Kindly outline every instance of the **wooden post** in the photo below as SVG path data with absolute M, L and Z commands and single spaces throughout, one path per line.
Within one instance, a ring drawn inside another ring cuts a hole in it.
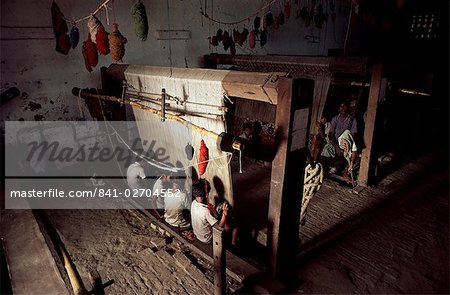
M 221 295 L 226 293 L 226 262 L 225 258 L 226 251 L 224 247 L 224 229 L 216 225 L 213 228 L 213 248 L 214 270 L 214 295 Z
M 292 79 L 281 78 L 278 87 L 278 101 L 276 113 L 275 131 L 276 153 L 272 166 L 268 219 L 268 237 L 269 265 L 272 276 L 280 279 L 287 280 L 292 276 L 295 265 L 299 233 L 300 213 L 302 196 L 305 161 L 305 144 L 307 133 L 309 109 L 296 109 L 297 102 L 292 102 Z
M 372 70 L 372 74 L 368 102 L 364 133 L 364 143 L 365 147 L 362 151 L 361 157 L 361 161 L 358 179 L 358 184 L 364 186 L 369 185 L 371 173 L 373 169 L 372 152 L 373 142 L 373 138 L 376 120 L 377 109 L 381 85 L 383 67 L 382 63 L 378 63 L 373 66 Z

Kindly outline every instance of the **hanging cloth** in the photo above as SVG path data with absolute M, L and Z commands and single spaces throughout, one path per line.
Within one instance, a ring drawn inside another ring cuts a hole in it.
M 134 5 L 131 10 L 131 13 L 133 17 L 134 23 L 134 29 L 135 33 L 137 36 L 141 41 L 145 41 L 147 39 L 148 31 L 148 24 L 146 12 L 144 4 L 143 5 L 140 1 Z

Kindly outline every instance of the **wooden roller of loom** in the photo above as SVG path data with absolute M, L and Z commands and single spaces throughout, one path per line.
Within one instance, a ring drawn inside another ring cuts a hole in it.
M 129 99 L 125 97 L 124 98 L 120 98 L 112 96 L 102 95 L 90 93 L 88 91 L 75 87 L 72 90 L 73 95 L 78 96 L 85 99 L 100 99 L 115 102 L 123 103 L 131 106 L 136 107 L 160 116 L 165 119 L 178 122 L 182 124 L 203 136 L 209 137 L 215 140 L 220 151 L 225 151 L 230 152 L 234 150 L 243 150 L 245 145 L 232 135 L 233 134 L 225 133 L 217 134 L 217 133 L 198 126 L 182 118 L 178 115 L 169 113 L 165 109 L 158 110 L 135 101 Z

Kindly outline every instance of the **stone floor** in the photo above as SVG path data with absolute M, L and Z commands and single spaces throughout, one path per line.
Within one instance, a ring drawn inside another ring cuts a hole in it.
M 301 228 L 302 250 L 298 274 L 301 283 L 290 291 L 301 293 L 421 293 L 425 294 L 449 292 L 449 182 L 448 149 L 422 157 L 409 164 L 402 166 L 384 179 L 376 187 L 363 190 L 357 194 L 332 182 L 326 182 L 311 204 L 306 225 Z
M 355 191 L 327 180 L 320 191 L 311 202 L 305 226 L 301 226 L 299 263 L 297 273 L 298 281 L 288 287 L 287 292 L 303 294 L 322 293 L 449 293 L 449 188 L 448 155 L 442 152 L 430 154 L 398 168 L 375 187 Z M 212 266 L 176 240 L 154 229 L 149 222 L 131 210 L 46 210 L 47 215 L 56 229 L 79 272 L 87 289 L 91 289 L 88 274 L 93 268 L 98 271 L 104 283 L 109 281 L 114 282 L 104 290 L 111 294 L 212 294 Z
M 207 264 L 184 248 L 180 244 L 150 227 L 150 223 L 143 220 L 129 210 L 46 210 L 49 218 L 58 231 L 87 289 L 91 289 L 88 276 L 90 269 L 97 269 L 104 283 L 114 279 L 114 283 L 107 287 L 104 291 L 110 294 L 210 294 L 213 286 L 212 279 L 211 266 Z

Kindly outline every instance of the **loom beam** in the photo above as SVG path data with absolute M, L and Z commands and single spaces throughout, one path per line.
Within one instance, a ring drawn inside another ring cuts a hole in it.
M 190 122 L 179 117 L 178 115 L 167 113 L 165 109 L 163 110 L 158 110 L 134 101 L 129 99 L 125 97 L 121 98 L 105 95 L 94 94 L 82 89 L 75 87 L 71 90 L 74 95 L 79 96 L 84 99 L 98 99 L 115 102 L 123 103 L 131 106 L 136 107 L 160 116 L 162 121 L 167 120 L 175 121 L 181 123 L 187 127 L 199 133 L 203 136 L 207 136 L 215 140 L 220 151 L 232 152 L 234 150 L 244 150 L 244 144 L 238 141 L 233 135 L 228 133 L 224 133 L 218 134 L 214 132 L 198 126 Z M 165 91 L 163 88 L 163 96 L 165 95 Z
M 158 110 L 134 101 L 129 99 L 125 97 L 123 99 L 117 97 L 105 95 L 100 95 L 94 94 L 82 89 L 80 93 L 80 88 L 74 87 L 71 92 L 76 96 L 79 96 L 84 99 L 99 99 L 107 101 L 122 103 L 144 110 L 160 116 L 162 116 L 161 110 Z M 198 126 L 188 121 L 183 119 L 177 115 L 165 112 L 165 119 L 181 123 L 187 127 L 191 128 L 195 131 L 199 133 L 203 136 L 206 136 L 212 138 L 217 141 L 220 135 L 214 132 Z

